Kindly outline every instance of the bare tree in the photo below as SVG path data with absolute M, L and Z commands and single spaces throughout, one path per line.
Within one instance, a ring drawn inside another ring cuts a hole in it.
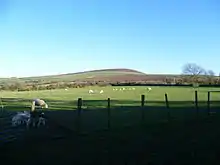
M 220 73 L 219 73 L 217 81 L 217 85 L 218 84 L 220 83 Z
M 198 65 L 194 63 L 189 63 L 183 66 L 183 70 L 182 71 L 184 75 L 197 76 L 201 75 L 205 75 L 206 73 L 205 69 Z
M 207 70 L 206 72 L 206 76 L 208 84 L 213 84 L 215 79 L 215 75 L 214 71 L 210 70 Z
M 198 65 L 194 63 L 187 63 L 189 64 L 185 64 L 183 67 L 182 72 L 184 76 L 184 80 L 185 79 L 189 82 L 194 84 L 197 83 L 198 83 L 199 79 L 201 76 L 202 75 L 206 75 L 206 73 L 205 69 Z
M 206 75 L 211 76 L 215 76 L 215 75 L 214 71 L 210 70 L 209 69 L 206 73 Z

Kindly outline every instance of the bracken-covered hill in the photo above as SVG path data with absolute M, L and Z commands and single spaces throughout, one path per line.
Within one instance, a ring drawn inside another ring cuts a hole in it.
M 18 81 L 22 82 L 43 81 L 47 82 L 50 81 L 63 81 L 67 82 L 72 81 L 107 81 L 111 82 L 122 81 L 162 81 L 168 76 L 168 77 L 172 77 L 175 75 L 160 75 L 146 74 L 142 72 L 131 69 L 120 68 L 118 69 L 110 69 L 94 70 L 82 72 L 64 74 L 56 75 L 41 76 L 35 77 L 12 78 L 4 79 L 0 79 L 0 82 L 13 82 Z

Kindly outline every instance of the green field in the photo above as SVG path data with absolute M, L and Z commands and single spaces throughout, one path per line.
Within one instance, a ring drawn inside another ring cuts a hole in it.
M 141 117 L 141 95 L 145 95 L 145 105 L 144 109 L 147 123 L 152 123 L 164 120 L 166 120 L 168 110 L 166 109 L 165 98 L 165 93 L 167 93 L 170 107 L 169 112 L 171 113 L 172 117 L 183 120 L 193 118 L 196 111 L 195 106 L 195 90 L 198 90 L 198 103 L 201 115 L 207 115 L 207 95 L 209 90 L 218 90 L 218 88 L 201 88 L 197 89 L 184 87 L 151 87 L 151 91 L 146 90 L 149 87 L 132 87 L 127 86 L 122 87 L 103 87 L 79 88 L 64 90 L 65 89 L 21 92 L 1 92 L 2 103 L 7 110 L 16 110 L 21 111 L 30 109 L 31 100 L 35 98 L 45 99 L 49 106 L 47 114 L 51 116 L 60 123 L 69 127 L 73 127 L 73 121 L 76 116 L 77 102 L 78 97 L 83 99 L 83 104 L 82 109 L 84 110 L 82 114 L 84 120 L 85 130 L 101 129 L 107 125 L 107 98 L 111 99 L 111 112 L 114 128 L 125 125 L 138 124 Z M 218 107 L 220 102 L 220 93 L 216 92 L 217 93 L 211 93 L 211 107 Z M 90 89 L 96 93 L 88 94 Z M 105 93 L 100 94 L 101 89 Z M 94 118 L 97 122 L 93 122 Z M 119 90 L 123 88 L 126 90 Z
M 209 90 L 218 90 L 218 88 L 198 88 L 199 112 L 198 117 L 194 102 L 195 96 L 195 89 L 183 87 L 151 87 L 152 89 L 149 93 L 145 87 L 92 87 L 90 88 L 80 88 L 76 89 L 43 91 L 19 92 L 1 92 L 2 101 L 5 109 L 10 110 L 25 110 L 29 109 L 31 99 L 36 98 L 40 98 L 45 99 L 48 103 L 49 109 L 46 113 L 50 120 L 58 125 L 53 124 L 49 130 L 43 133 L 39 130 L 38 133 L 30 131 L 26 136 L 24 144 L 20 142 L 18 146 L 22 144 L 23 150 L 15 147 L 11 150 L 5 153 L 9 159 L 13 159 L 21 163 L 28 163 L 30 160 L 21 155 L 27 155 L 31 148 L 35 148 L 33 154 L 37 155 L 37 163 L 59 164 L 63 162 L 70 164 L 80 162 L 84 164 L 106 164 L 110 160 L 115 164 L 121 164 L 127 161 L 133 162 L 140 161 L 144 164 L 151 162 L 158 164 L 162 162 L 172 162 L 175 164 L 194 164 L 198 162 L 205 164 L 209 164 L 215 160 L 214 151 L 219 146 L 218 141 L 220 136 L 218 111 L 220 98 L 220 93 L 211 93 L 211 110 L 217 112 L 214 116 L 207 116 L 207 94 Z M 81 136 L 76 135 L 75 132 L 71 133 L 71 130 L 76 131 L 77 107 L 77 98 L 83 98 L 83 107 L 81 125 Z M 107 126 L 107 98 L 111 98 L 111 130 L 104 131 Z M 51 140 L 50 137 L 57 132 L 66 135 L 66 139 L 58 140 Z M 168 94 L 170 109 L 166 108 L 164 98 L 164 93 Z M 146 96 L 145 108 L 141 108 L 141 97 L 142 93 Z M 103 90 L 103 94 L 98 93 L 88 94 L 89 89 L 100 91 Z M 122 91 L 118 90 L 116 91 L 112 88 L 125 88 L 126 90 Z M 171 116 L 171 120 L 167 122 L 167 117 L 168 111 Z M 144 109 L 144 122 L 141 122 L 142 112 Z M 129 90 L 129 88 L 135 88 L 135 90 Z
M 124 87 L 105 87 L 77 88 L 65 90 L 64 89 L 52 90 L 32 91 L 16 92 L 2 91 L 0 94 L 4 105 L 9 106 L 16 105 L 20 105 L 29 106 L 32 99 L 37 98 L 41 98 L 46 100 L 50 106 L 50 109 L 71 110 L 76 108 L 76 102 L 79 97 L 86 101 L 84 103 L 85 108 L 104 107 L 107 105 L 106 98 L 111 98 L 112 102 L 111 106 L 122 106 L 120 105 L 129 106 L 136 106 L 140 105 L 141 94 L 146 95 L 146 104 L 151 106 L 155 105 L 160 106 L 164 106 L 164 94 L 167 93 L 169 101 L 175 106 L 185 106 L 185 104 L 176 104 L 182 102 L 191 102 L 186 106 L 189 106 L 195 98 L 194 90 L 198 90 L 198 99 L 201 103 L 207 101 L 207 92 L 210 90 L 220 90 L 220 88 L 199 88 L 197 89 L 185 87 L 152 87 L 151 86 L 152 90 L 148 92 L 146 87 Z M 220 100 L 220 93 L 211 93 L 211 101 L 216 101 Z M 94 90 L 92 91 L 98 90 L 93 94 L 89 94 L 89 89 Z M 129 88 L 135 88 L 135 90 L 129 90 Z M 105 92 L 101 94 L 99 92 L 102 90 Z M 125 88 L 125 90 L 118 90 L 121 88 Z M 117 88 L 117 91 L 113 90 L 113 88 Z M 14 102 L 16 99 L 21 101 Z

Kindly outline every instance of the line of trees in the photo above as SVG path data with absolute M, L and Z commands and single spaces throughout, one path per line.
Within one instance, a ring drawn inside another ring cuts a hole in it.
M 58 89 L 73 88 L 82 88 L 88 86 L 117 86 L 124 85 L 128 86 L 137 85 L 164 85 L 162 86 L 169 85 L 182 85 L 180 86 L 187 85 L 194 85 L 192 86 L 197 87 L 200 85 L 213 85 L 220 86 L 220 75 L 215 77 L 215 73 L 211 70 L 207 70 L 200 66 L 194 63 L 188 63 L 183 66 L 182 70 L 182 74 L 175 76 L 170 75 L 170 76 L 163 75 L 159 75 L 157 80 L 153 79 L 155 80 L 150 79 L 150 77 L 148 81 L 128 81 L 117 81 L 113 82 L 109 81 L 80 81 L 76 82 L 72 81 L 66 82 L 58 81 L 60 82 L 53 81 L 49 81 L 45 82 L 41 80 L 37 81 L 27 82 L 22 82 L 18 80 L 14 79 L 13 78 L 13 82 L 5 82 L 0 84 L 0 90 L 21 91 L 42 90 Z
M 216 77 L 214 71 L 210 70 L 207 70 L 200 66 L 194 63 L 189 63 L 185 65 L 184 64 L 182 71 L 182 78 L 184 82 L 194 84 L 206 84 L 211 85 L 218 84 L 220 83 L 219 81 L 220 75 Z

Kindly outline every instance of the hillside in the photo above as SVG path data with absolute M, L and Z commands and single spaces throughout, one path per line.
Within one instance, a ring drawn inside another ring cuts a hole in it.
M 114 79 L 118 77 L 125 77 L 123 76 L 129 77 L 146 76 L 146 74 L 135 70 L 127 69 L 104 69 L 102 70 L 95 70 L 82 72 L 72 73 L 57 75 L 44 76 L 38 77 L 34 77 L 20 78 L 21 80 L 30 81 L 40 80 L 49 81 L 89 81 L 98 81 L 109 80 Z
M 122 68 L 124 69 L 108 69 L 96 70 L 81 72 L 64 74 L 56 75 L 43 76 L 33 77 L 13 78 L 8 78 L 0 79 L 0 82 L 3 83 L 25 82 L 40 82 L 44 81 L 45 82 L 54 81 L 58 82 L 63 81 L 67 82 L 72 81 L 109 81 L 113 82 L 118 81 L 157 81 L 164 80 L 165 77 L 172 77 L 175 75 L 158 75 L 146 74 L 142 72 L 130 69 L 126 69 Z

